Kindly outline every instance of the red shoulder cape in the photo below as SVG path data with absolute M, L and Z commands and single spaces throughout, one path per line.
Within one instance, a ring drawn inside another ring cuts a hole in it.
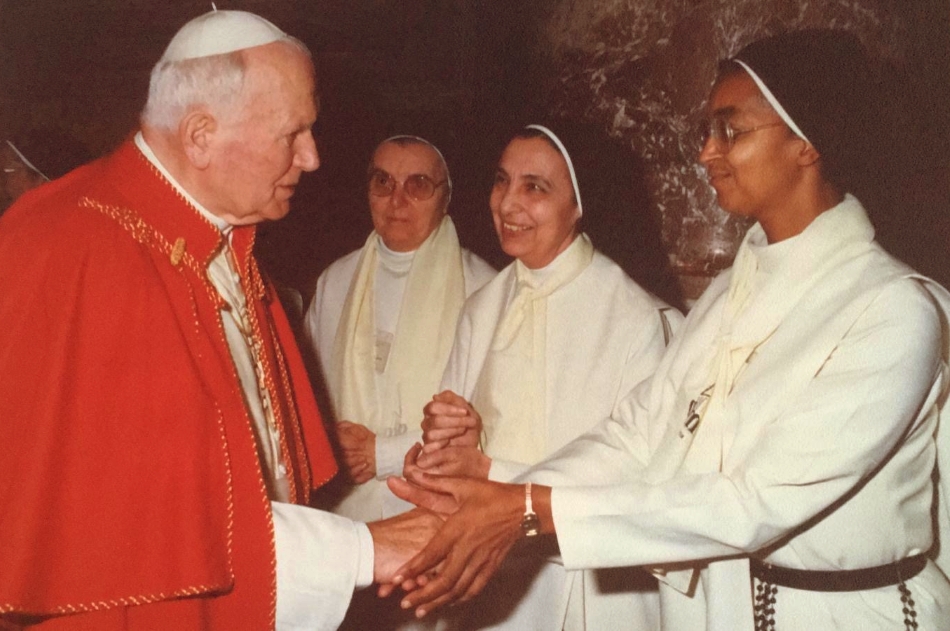
M 57 615 L 43 628 L 273 629 L 276 593 L 273 527 L 250 420 L 220 322 L 220 299 L 207 280 L 206 266 L 221 246 L 221 234 L 175 192 L 131 142 L 112 155 L 27 195 L 0 220 L 0 532 L 0 614 Z M 237 229 L 233 241 L 264 354 L 265 372 L 273 390 L 296 502 L 306 504 L 311 490 L 335 475 L 335 464 L 292 332 L 272 286 L 259 274 L 252 252 L 254 228 Z

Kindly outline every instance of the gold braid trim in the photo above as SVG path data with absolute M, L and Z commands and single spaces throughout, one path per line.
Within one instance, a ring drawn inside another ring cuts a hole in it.
M 226 475 L 227 545 L 227 556 L 228 574 L 233 583 L 236 579 L 233 564 L 234 519 L 235 515 L 234 500 L 233 477 L 224 416 L 217 401 L 213 399 L 212 401 L 215 411 L 215 418 L 219 435 Z M 204 335 L 197 307 L 197 300 L 192 288 L 188 287 L 191 299 L 192 313 L 194 320 L 196 338 L 200 338 Z M 217 305 L 222 299 L 209 283 L 203 283 L 213 304 Z M 215 321 L 218 326 L 218 331 L 223 339 L 224 333 L 219 316 Z M 196 357 L 199 361 L 204 360 L 200 350 L 196 349 Z M 233 373 L 234 379 L 238 376 Z
M 264 283 L 252 252 L 254 241 L 250 240 L 243 257 L 246 262 L 246 268 L 243 272 L 239 269 L 239 277 L 247 299 L 246 309 L 247 317 L 251 326 L 252 346 L 258 350 L 254 353 L 263 369 L 264 387 L 271 398 L 270 406 L 275 422 L 280 429 L 278 433 L 280 450 L 288 473 L 287 477 L 292 502 L 296 500 L 296 494 L 294 468 L 291 460 L 287 459 L 286 434 L 286 425 L 283 421 L 283 416 L 280 410 L 282 406 L 276 403 L 273 370 L 264 347 L 257 311 L 257 304 L 263 300 L 265 293 Z M 270 615 L 272 624 L 276 625 L 277 590 L 276 545 L 272 510 L 265 483 L 263 466 L 259 462 L 261 489 L 271 537 L 271 559 L 270 570 L 271 598 Z M 275 353 L 279 350 L 276 338 L 273 338 Z
M 186 587 L 182 589 L 167 593 L 151 594 L 147 596 L 130 596 L 126 598 L 118 598 L 111 600 L 103 600 L 75 605 L 63 605 L 50 610 L 49 613 L 58 614 L 83 613 L 93 611 L 104 611 L 118 607 L 129 607 L 139 605 L 146 605 L 175 598 L 181 598 L 185 596 L 198 596 L 217 590 L 224 590 L 228 585 L 208 586 L 207 584 L 195 587 Z M 28 608 L 10 604 L 0 605 L 0 614 L 21 612 L 26 613 L 32 613 Z
M 157 178 L 166 183 L 168 187 L 182 203 L 190 209 L 194 214 L 197 217 L 210 228 L 216 232 L 220 232 L 220 229 L 195 207 L 193 203 L 187 199 L 171 181 L 138 149 L 136 153 L 149 169 Z M 202 263 L 202 269 L 206 269 L 220 248 L 215 248 Z
M 167 238 L 146 222 L 137 214 L 129 209 L 111 205 L 107 205 L 87 197 L 82 197 L 79 202 L 80 206 L 96 210 L 116 221 L 123 228 L 138 242 L 157 250 L 167 256 L 171 262 L 173 257 L 190 269 L 197 275 L 199 279 L 204 277 L 204 270 L 195 257 L 190 253 L 184 250 L 184 245 L 172 244 Z
M 249 300 L 253 298 L 254 303 L 247 306 L 247 315 L 251 328 L 253 345 L 257 350 L 256 355 L 262 366 L 264 386 L 272 400 L 270 406 L 276 424 L 279 429 L 280 452 L 288 472 L 288 480 L 292 500 L 297 501 L 298 489 L 296 489 L 294 460 L 288 458 L 289 452 L 286 440 L 288 425 L 283 412 L 290 389 L 278 390 L 275 375 L 277 369 L 273 366 L 265 347 L 260 320 L 257 311 L 257 306 L 262 300 L 265 294 L 265 289 L 262 277 L 250 250 L 253 246 L 253 242 L 248 244 L 249 251 L 243 253 L 247 268 L 240 276 Z M 276 357 L 281 356 L 277 338 L 272 336 L 273 343 L 272 347 Z M 285 407 L 293 407 L 292 402 Z M 275 398 L 279 395 L 280 399 Z
M 78 202 L 81 207 L 96 210 L 117 222 L 123 228 L 138 242 L 169 256 L 171 261 L 173 252 L 178 260 L 195 273 L 200 280 L 204 278 L 203 269 L 196 259 L 179 245 L 171 242 L 130 209 L 104 204 L 83 196 Z M 230 584 L 217 585 L 196 585 L 169 592 L 117 598 L 84 603 L 63 605 L 49 610 L 53 614 L 70 614 L 106 610 L 120 607 L 147 604 L 183 597 L 200 595 L 225 590 Z M 234 580 L 233 561 L 233 528 L 234 518 L 233 487 L 222 412 L 215 403 L 217 422 L 227 469 L 227 512 L 228 530 L 227 534 L 228 572 L 231 584 Z M 0 605 L 0 614 L 19 612 L 32 613 L 28 607 L 7 603 Z M 196 327 L 201 333 L 195 297 L 192 292 L 192 306 Z M 208 282 L 203 282 L 213 299 L 216 295 Z
M 119 607 L 149 604 L 167 600 L 189 596 L 196 596 L 226 589 L 228 585 L 213 586 L 204 585 L 188 587 L 171 592 L 140 596 L 135 596 L 70 605 L 64 605 L 41 613 L 62 614 L 68 614 L 107 610 Z M 0 614 L 13 613 L 23 613 L 28 615 L 34 613 L 26 607 L 9 604 L 0 604 Z
M 270 537 L 271 557 L 270 565 L 271 583 L 271 601 L 270 606 L 271 626 L 276 626 L 276 602 L 277 598 L 276 581 L 276 545 L 272 511 L 263 467 L 256 452 L 252 461 L 257 471 L 258 491 L 258 496 L 264 512 Z M 233 533 L 233 521 L 234 513 L 231 468 L 230 467 L 230 458 L 227 458 L 228 468 L 228 485 L 229 529 L 228 533 L 229 567 L 231 561 Z M 227 339 L 221 318 L 217 317 L 215 321 L 220 341 L 227 347 Z M 222 413 L 218 409 L 218 419 L 223 443 L 227 452 L 226 430 Z M 227 362 L 229 368 L 233 384 L 240 384 L 240 379 L 233 361 Z M 250 414 L 245 405 L 245 427 L 253 437 L 255 432 Z M 216 301 L 226 304 L 212 288 Z

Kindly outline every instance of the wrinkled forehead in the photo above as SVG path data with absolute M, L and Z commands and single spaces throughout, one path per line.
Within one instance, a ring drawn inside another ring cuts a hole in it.
M 434 148 L 422 142 L 406 142 L 386 141 L 379 145 L 374 152 L 372 160 L 372 168 L 384 171 L 394 176 L 406 176 L 416 174 L 423 174 L 437 181 L 444 179 L 447 175 L 440 157 Z
M 499 159 L 498 168 L 507 171 L 511 174 L 519 173 L 549 177 L 553 175 L 558 175 L 570 180 L 570 170 L 562 152 L 547 138 L 542 136 L 526 137 L 516 137 L 507 144 Z

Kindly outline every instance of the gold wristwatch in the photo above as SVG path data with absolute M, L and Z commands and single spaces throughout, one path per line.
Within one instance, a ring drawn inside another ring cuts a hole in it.
M 533 509 L 531 492 L 532 482 L 527 482 L 525 488 L 525 512 L 521 524 L 521 529 L 526 537 L 534 537 L 540 534 L 541 526 L 540 519 Z

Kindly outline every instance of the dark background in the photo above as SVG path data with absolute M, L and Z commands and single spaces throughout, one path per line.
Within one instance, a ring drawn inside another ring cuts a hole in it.
M 719 60 L 761 35 L 808 26 L 835 26 L 853 31 L 885 62 L 888 89 L 868 97 L 885 106 L 880 125 L 870 130 L 879 163 L 871 178 L 876 189 L 865 194 L 884 242 L 900 256 L 945 283 L 950 282 L 947 248 L 950 232 L 950 3 L 945 0 L 585 0 L 488 2 L 483 0 L 220 0 L 217 8 L 253 10 L 304 41 L 317 57 L 322 106 L 317 132 L 322 167 L 302 181 L 288 219 L 264 228 L 258 252 L 277 281 L 297 288 L 308 300 L 317 274 L 332 260 L 361 245 L 371 227 L 364 192 L 365 165 L 376 142 L 393 133 L 415 133 L 429 138 L 445 152 L 455 183 L 452 211 L 464 244 L 499 267 L 506 262 L 495 241 L 486 205 L 494 160 L 511 128 L 552 113 L 589 124 L 594 133 L 612 137 L 601 153 L 605 176 L 622 185 L 612 206 L 585 221 L 596 245 L 619 260 L 637 280 L 670 299 L 694 297 L 730 259 L 745 226 L 719 212 L 694 160 L 698 145 L 688 131 L 697 119 Z M 13 137 L 69 137 L 91 155 L 103 155 L 132 133 L 146 93 L 148 73 L 174 32 L 187 20 L 210 9 L 210 3 L 178 0 L 0 0 L 0 133 Z

